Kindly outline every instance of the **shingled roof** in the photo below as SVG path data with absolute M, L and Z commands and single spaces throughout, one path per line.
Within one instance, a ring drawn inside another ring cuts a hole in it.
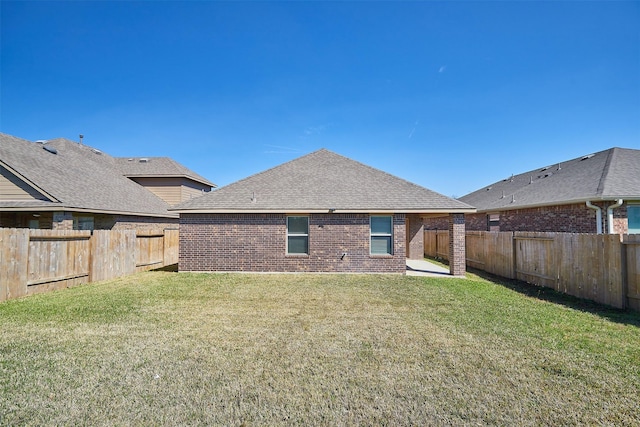
M 640 200 L 640 150 L 617 148 L 613 148 L 603 151 L 578 157 L 574 159 L 543 167 L 509 177 L 461 197 L 460 200 L 477 207 L 479 211 L 488 211 L 509 210 L 529 207 L 548 206 L 564 204 L 581 203 L 588 201 L 627 199 Z
M 205 212 L 209 213 L 240 212 L 327 212 L 331 210 L 336 212 L 460 213 L 475 212 L 474 208 L 464 203 L 324 149 L 317 151 L 239 181 L 178 205 L 172 209 L 183 213 Z
M 168 157 L 143 157 L 134 158 L 128 157 L 122 158 L 118 157 L 114 160 L 124 175 L 131 178 L 138 177 L 174 177 L 187 178 L 193 181 L 213 187 L 217 186 L 208 180 Z
M 118 167 L 113 157 L 94 148 L 64 139 L 55 139 L 43 143 L 33 142 L 0 133 L 0 165 L 43 195 L 42 200 L 4 201 L 0 202 L 0 209 L 77 210 L 106 213 L 166 217 L 175 217 L 176 214 L 167 210 L 169 205 L 152 193 L 124 176 Z

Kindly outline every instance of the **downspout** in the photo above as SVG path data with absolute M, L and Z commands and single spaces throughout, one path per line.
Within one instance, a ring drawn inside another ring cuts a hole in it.
M 614 204 L 608 207 L 607 208 L 607 217 L 608 233 L 610 234 L 614 234 L 613 217 L 613 209 L 620 207 L 623 203 L 623 199 L 618 199 Z
M 594 209 L 596 212 L 596 224 L 597 234 L 602 234 L 602 210 L 599 206 L 593 205 L 590 201 L 586 201 L 586 206 L 591 209 Z

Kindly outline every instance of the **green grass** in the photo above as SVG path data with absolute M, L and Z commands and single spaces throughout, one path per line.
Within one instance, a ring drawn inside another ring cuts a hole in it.
M 371 275 L 301 275 L 181 274 L 156 272 L 0 303 L 0 425 L 524 425 L 639 425 L 640 413 L 637 408 L 640 391 L 640 315 L 612 310 L 513 282 L 496 283 L 473 274 L 464 279 Z

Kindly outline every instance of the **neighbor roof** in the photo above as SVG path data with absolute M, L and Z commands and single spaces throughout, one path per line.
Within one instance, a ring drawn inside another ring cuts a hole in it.
M 169 157 L 149 157 L 135 158 L 124 158 L 115 158 L 115 161 L 123 173 L 127 177 L 176 177 L 187 178 L 193 181 L 213 187 L 217 186 L 205 178 L 192 171 Z
M 116 164 L 114 158 L 94 148 L 64 139 L 51 140 L 45 143 L 33 142 L 0 133 L 0 165 L 44 195 L 41 200 L 25 201 L 0 201 L 0 210 L 23 210 L 27 209 L 50 210 L 69 210 L 149 216 L 176 217 L 175 213 L 167 211 L 169 205 L 151 192 L 124 176 Z
M 640 150 L 617 148 L 610 149 L 583 156 L 509 177 L 461 197 L 460 200 L 473 205 L 480 211 L 509 210 L 527 207 L 546 206 L 575 203 L 583 203 L 587 201 L 626 199 L 640 200 Z
M 172 209 L 184 213 L 206 212 L 210 213 L 237 212 L 327 212 L 331 210 L 338 212 L 405 212 L 428 213 L 475 212 L 474 208 L 464 203 L 324 149 L 317 151 L 239 181 L 177 205 Z

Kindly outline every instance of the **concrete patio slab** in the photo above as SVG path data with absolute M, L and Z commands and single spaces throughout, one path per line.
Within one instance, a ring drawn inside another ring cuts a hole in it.
M 405 261 L 407 266 L 406 271 L 406 275 L 417 276 L 444 277 L 455 277 L 450 274 L 449 269 L 435 264 L 425 260 L 417 260 L 409 259 Z

